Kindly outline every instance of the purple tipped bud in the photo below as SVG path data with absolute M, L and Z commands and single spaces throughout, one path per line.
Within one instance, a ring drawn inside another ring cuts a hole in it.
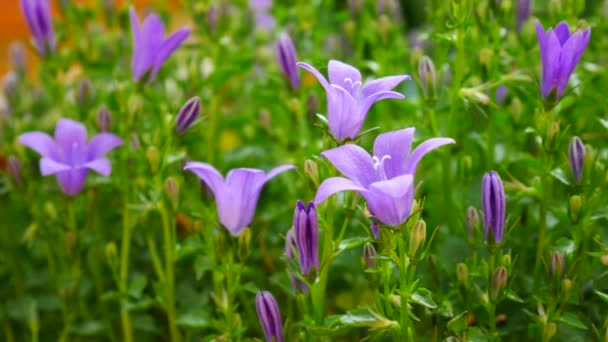
M 199 116 L 201 111 L 201 103 L 200 98 L 195 96 L 188 100 L 182 107 L 179 112 L 177 116 L 177 134 L 183 134 L 188 129 Z
M 300 267 L 303 274 L 307 276 L 313 266 L 318 270 L 319 266 L 318 245 L 318 228 L 317 217 L 314 203 L 310 202 L 307 207 L 300 201 L 298 201 L 296 207 L 294 215 L 294 230 L 299 258 Z
M 583 173 L 583 167 L 585 155 L 585 147 L 582 141 L 579 137 L 575 136 L 571 140 L 569 145 L 568 156 L 571 169 L 575 180 L 577 184 L 581 184 Z
M 372 234 L 377 241 L 380 236 L 380 233 L 378 224 L 376 221 L 372 221 L 371 224 L 371 230 Z
M 375 258 L 377 254 L 375 247 L 371 243 L 367 243 L 364 245 L 363 252 L 363 256 L 365 263 L 368 268 L 372 269 L 376 267 L 376 262 Z
M 80 82 L 80 83 L 78 87 L 77 100 L 78 105 L 82 107 L 88 106 L 93 100 L 94 96 L 94 92 L 93 88 L 92 83 L 89 79 L 85 79 Z
M 9 54 L 11 63 L 17 72 L 21 74 L 25 73 L 26 65 L 25 50 L 22 44 L 18 42 L 10 43 Z
M 559 252 L 558 251 L 554 251 L 551 256 L 551 271 L 554 277 L 561 278 L 563 274 L 565 263 L 563 255 Z
M 98 112 L 96 119 L 96 122 L 100 130 L 104 132 L 108 132 L 110 128 L 112 119 L 111 114 L 107 107 L 103 106 Z
M 492 280 L 492 286 L 491 290 L 492 299 L 495 300 L 498 296 L 500 292 L 505 286 L 507 282 L 508 277 L 507 270 L 506 268 L 501 266 L 497 269 L 493 275 Z
M 420 61 L 418 70 L 421 83 L 424 95 L 429 97 L 433 97 L 435 87 L 437 83 L 436 69 L 431 59 L 427 56 L 423 56 Z
M 20 0 L 21 9 L 33 38 L 34 44 L 40 56 L 45 57 L 55 52 L 55 39 L 52 24 L 50 5 L 48 0 Z
M 526 20 L 530 17 L 531 9 L 531 0 L 520 0 L 518 1 L 517 12 L 517 25 L 518 31 L 521 31 L 524 24 Z
M 508 89 L 506 86 L 502 85 L 496 89 L 495 98 L 496 102 L 498 105 L 502 105 L 504 102 L 504 100 L 508 91 Z
M 504 231 L 505 213 L 505 197 L 503 185 L 499 175 L 495 171 L 491 171 L 483 176 L 482 185 L 482 206 L 484 217 L 484 237 L 488 240 L 488 233 L 491 229 L 493 237 L 495 243 L 500 243 L 502 240 Z
M 296 51 L 292 40 L 287 33 L 282 33 L 279 37 L 276 43 L 276 51 L 277 61 L 282 72 L 289 81 L 292 89 L 297 90 L 300 84 L 298 69 L 296 65 L 297 59 Z
M 21 175 L 21 166 L 19 160 L 14 156 L 12 155 L 8 157 L 7 163 L 7 167 L 9 175 L 11 176 L 17 186 L 21 187 L 23 185 L 23 181 Z
M 467 209 L 466 216 L 466 226 L 469 239 L 470 237 L 471 239 L 474 235 L 475 230 L 479 228 L 479 224 L 480 220 L 478 211 L 475 207 L 471 206 Z
M 273 337 L 276 342 L 283 342 L 282 322 L 278 305 L 271 293 L 267 291 L 260 291 L 256 297 L 256 306 L 258 318 L 263 329 L 267 342 L 273 342 Z

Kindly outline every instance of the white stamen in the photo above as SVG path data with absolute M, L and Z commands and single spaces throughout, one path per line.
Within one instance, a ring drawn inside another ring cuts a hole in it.
M 374 168 L 380 177 L 381 179 L 385 180 L 388 178 L 386 174 L 386 172 L 384 168 L 384 162 L 387 160 L 391 159 L 391 155 L 385 155 L 380 158 L 376 157 L 378 156 L 373 156 L 372 159 L 374 164 Z

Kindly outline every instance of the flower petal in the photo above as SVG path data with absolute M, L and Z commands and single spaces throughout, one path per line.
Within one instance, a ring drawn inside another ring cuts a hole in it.
M 121 139 L 117 136 L 113 134 L 109 133 L 100 133 L 93 137 L 89 142 L 87 148 L 88 160 L 92 160 L 97 159 L 103 156 L 108 152 L 113 149 L 119 146 L 123 143 Z
M 564 21 L 561 21 L 554 29 L 554 31 L 559 41 L 561 46 L 563 46 L 570 37 L 570 32 L 568 24 Z
M 59 172 L 66 171 L 71 169 L 71 167 L 62 163 L 56 161 L 50 158 L 46 157 L 45 157 L 41 159 L 40 160 L 39 164 L 40 170 L 42 175 L 45 176 L 58 173 Z
M 191 30 L 190 28 L 182 28 L 174 33 L 166 40 L 162 44 L 157 52 L 154 62 L 154 66 L 151 74 L 149 79 L 152 80 L 156 75 L 160 69 L 163 64 L 178 47 L 187 39 L 190 34 Z
M 410 152 L 415 129 L 413 127 L 385 133 L 378 135 L 374 143 L 373 151 L 375 156 L 381 159 L 384 155 L 389 155 L 391 159 L 384 159 L 383 164 L 384 170 L 388 179 L 396 177 L 405 173 L 407 162 Z
M 405 168 L 405 173 L 414 174 L 416 170 L 418 164 L 423 157 L 428 153 L 438 148 L 447 144 L 454 144 L 455 142 L 453 139 L 440 137 L 438 138 L 434 138 L 427 140 L 421 144 L 413 151 L 408 160 L 406 170 Z
M 56 174 L 56 178 L 63 192 L 68 195 L 74 196 L 81 192 L 88 173 L 88 169 L 84 168 L 78 169 L 73 169 L 66 171 L 60 172 Z
M 315 68 L 309 64 L 308 64 L 304 62 L 298 62 L 296 65 L 299 67 L 308 71 L 314 76 L 316 77 L 319 82 L 328 92 L 332 91 L 332 90 L 326 78 Z
M 164 35 L 164 25 L 160 17 L 155 14 L 149 14 L 145 19 L 141 27 L 137 38 L 137 42 L 134 46 L 132 64 L 132 69 L 135 79 L 138 80 L 151 70 L 154 65 L 155 59 L 161 48 Z
M 562 49 L 557 36 L 553 30 L 549 29 L 546 34 L 543 42 L 543 46 L 541 46 L 541 58 L 542 66 L 541 93 L 545 99 L 558 85 L 561 68 L 559 64 L 561 51 Z
M 413 177 L 410 173 L 392 179 L 376 182 L 371 184 L 367 192 L 361 193 L 366 200 L 370 212 L 384 224 L 395 226 L 404 222 L 410 215 L 413 202 L 414 189 L 413 184 Z
M 558 62 L 560 67 L 558 71 L 559 74 L 557 86 L 558 90 L 558 97 L 561 97 L 568 83 L 569 79 L 577 65 L 588 43 L 590 30 L 583 31 L 578 31 L 573 34 L 562 47 Z
M 330 83 L 341 86 L 350 92 L 352 88 L 354 83 L 361 82 L 362 77 L 360 72 L 354 67 L 348 64 L 335 60 L 330 60 L 328 64 L 328 74 Z M 348 79 L 350 83 L 344 81 Z
M 400 75 L 398 76 L 390 76 L 377 79 L 366 83 L 361 90 L 363 98 L 365 98 L 379 92 L 383 91 L 387 91 L 391 90 L 397 86 L 397 85 L 406 80 L 411 80 L 411 77 L 408 75 Z
M 20 135 L 18 139 L 21 143 L 40 154 L 41 156 L 46 157 L 52 157 L 56 152 L 56 143 L 48 134 L 40 132 L 29 132 Z
M 325 200 L 330 196 L 338 192 L 347 191 L 354 191 L 365 192 L 366 189 L 356 184 L 349 179 L 344 178 L 340 177 L 331 177 L 322 182 L 317 191 L 315 197 L 314 203 L 317 205 Z
M 100 158 L 93 160 L 83 165 L 83 166 L 96 172 L 103 176 L 107 176 L 106 177 L 110 175 L 112 169 L 110 160 L 106 158 Z
M 330 87 L 331 91 L 327 90 L 327 114 L 328 124 L 330 131 L 336 140 L 341 141 L 347 138 L 355 139 L 358 134 L 366 117 L 367 111 L 363 112 L 360 108 L 360 106 L 356 99 L 346 90 L 340 86 L 331 84 Z
M 266 182 L 280 174 L 286 171 L 293 169 L 297 168 L 296 167 L 295 165 L 283 165 L 275 168 L 268 172 L 265 178 L 264 182 Z
M 224 188 L 224 181 L 222 176 L 214 167 L 209 164 L 200 162 L 186 162 L 184 169 L 192 172 L 198 176 L 200 180 L 204 182 L 209 188 L 213 193 L 217 201 L 217 198 Z
M 218 208 L 218 214 L 220 218 L 220 222 L 229 230 L 232 235 L 237 235 L 252 221 L 258 199 L 266 178 L 265 173 L 261 170 L 247 168 L 231 169 L 226 178 L 226 186 L 225 190 L 221 195 L 216 197 Z
M 75 143 L 80 146 L 85 146 L 86 144 L 87 134 L 85 126 L 82 123 L 69 119 L 64 118 L 59 120 L 56 126 L 54 134 L 55 140 L 59 148 L 65 151 L 71 151 L 73 148 L 73 144 Z
M 379 180 L 379 178 L 374 167 L 373 161 L 369 154 L 362 148 L 353 144 L 347 144 L 322 152 L 321 155 L 326 158 L 344 175 L 349 178 L 357 184 L 363 187 L 367 187 L 371 183 Z

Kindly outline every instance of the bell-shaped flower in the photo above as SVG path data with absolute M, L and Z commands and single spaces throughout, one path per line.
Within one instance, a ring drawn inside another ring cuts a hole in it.
M 49 0 L 20 0 L 20 5 L 28 26 L 33 37 L 34 44 L 40 56 L 45 57 L 50 55 L 56 51 L 56 43 L 52 24 L 51 11 L 49 3 Z
M 537 21 L 536 26 L 542 65 L 541 94 L 546 99 L 554 90 L 557 99 L 561 98 L 564 92 L 570 77 L 578 63 L 590 39 L 590 29 L 582 31 L 578 30 L 571 34 L 567 23 L 562 21 L 554 29 L 550 28 L 546 31 L 544 31 L 542 24 Z
M 225 180 L 219 172 L 212 166 L 206 163 L 198 162 L 187 162 L 184 169 L 192 172 L 198 176 L 208 187 L 212 192 L 216 200 L 218 216 L 222 225 L 224 225 L 233 236 L 237 236 L 246 227 L 252 222 L 258 199 L 262 189 L 265 183 L 282 172 L 295 168 L 293 165 L 286 165 L 280 166 L 266 173 L 262 170 L 247 168 L 239 168 L 229 171 Z
M 112 173 L 110 160 L 104 157 L 107 152 L 122 144 L 122 140 L 113 134 L 104 132 L 92 137 L 87 143 L 87 134 L 85 126 L 78 122 L 68 119 L 62 119 L 57 122 L 54 134 L 54 139 L 44 132 L 28 132 L 19 136 L 19 141 L 33 150 L 39 153 L 42 157 L 39 164 L 41 173 L 45 176 L 54 174 L 63 192 L 71 196 L 78 194 L 82 189 L 89 171 L 92 170 L 104 176 L 108 176 Z
M 377 79 L 363 84 L 361 73 L 351 65 L 335 60 L 330 60 L 328 67 L 329 82 L 317 69 L 307 63 L 299 62 L 297 65 L 313 74 L 325 89 L 327 100 L 327 116 L 330 132 L 337 141 L 342 141 L 348 138 L 355 139 L 359 133 L 369 110 L 376 101 L 389 98 L 400 99 L 405 98 L 401 93 L 390 91 L 403 81 L 411 79 L 409 75 L 390 76 Z
M 417 166 L 423 156 L 435 149 L 444 145 L 454 143 L 454 139 L 446 138 L 434 138 L 427 140 L 411 151 L 413 136 L 416 129 L 409 128 L 381 134 L 375 140 L 373 150 L 374 155 L 370 156 L 363 148 L 353 144 L 346 144 L 320 154 L 327 159 L 347 178 L 337 177 L 326 179 L 320 186 L 316 193 L 315 204 L 322 202 L 331 195 L 338 192 L 349 190 L 357 191 L 365 198 L 369 210 L 378 220 L 387 225 L 395 226 L 404 222 L 410 215 L 414 197 L 414 191 L 413 180 Z
M 164 25 L 160 17 L 156 14 L 149 14 L 140 27 L 136 11 L 132 6 L 129 11 L 133 41 L 133 48 L 131 66 L 134 79 L 139 82 L 147 73 L 147 81 L 153 80 L 164 63 L 171 55 L 188 37 L 190 33 L 190 28 L 185 27 L 180 29 L 164 40 L 165 30 Z

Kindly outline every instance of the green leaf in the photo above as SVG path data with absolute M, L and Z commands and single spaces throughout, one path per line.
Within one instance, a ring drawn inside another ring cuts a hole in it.
M 520 303 L 524 303 L 524 300 L 516 294 L 513 290 L 509 289 L 507 289 L 504 291 L 506 298 L 507 298 L 515 302 Z
M 213 259 L 209 256 L 208 256 L 200 254 L 196 256 L 194 264 L 195 276 L 197 281 L 201 279 L 201 278 L 205 272 L 211 270 L 213 266 Z
M 338 252 L 337 250 L 336 255 L 344 251 L 355 248 L 359 247 L 370 241 L 369 237 L 354 237 L 356 238 L 351 238 L 343 240 L 341 242 L 338 247 Z
M 431 291 L 425 288 L 418 288 L 411 296 L 411 301 L 415 303 L 419 304 L 428 308 L 433 309 L 437 308 L 437 304 L 433 301 Z
M 467 315 L 468 311 L 465 311 L 450 320 L 447 324 L 448 329 L 457 334 L 459 334 L 467 328 Z
M 85 322 L 81 324 L 75 325 L 70 328 L 70 332 L 77 335 L 86 336 L 90 336 L 101 335 L 107 328 L 102 321 L 88 321 L 90 322 Z
M 357 310 L 350 311 L 343 315 L 339 316 L 338 320 L 342 325 L 351 326 L 364 327 L 368 327 L 374 329 L 385 329 L 392 328 L 399 323 L 390 320 L 374 312 L 367 308 L 355 309 Z
M 193 329 L 203 329 L 211 325 L 212 321 L 209 316 L 209 313 L 205 311 L 193 311 L 178 315 L 176 321 L 177 325 L 183 327 Z
M 572 254 L 575 250 L 576 246 L 573 240 L 564 237 L 557 239 L 555 246 L 558 251 L 563 255 L 566 256 Z
M 132 278 L 129 284 L 129 288 L 128 292 L 130 296 L 136 299 L 140 299 L 147 283 L 147 279 L 145 275 L 139 274 L 135 274 Z
M 570 181 L 568 176 L 565 171 L 561 168 L 557 168 L 551 171 L 551 175 L 565 185 L 568 186 L 570 185 Z
M 608 294 L 603 293 L 599 291 L 595 291 L 596 294 L 603 300 L 607 303 L 608 303 Z
M 573 327 L 579 328 L 587 331 L 587 327 L 576 314 L 572 313 L 566 313 L 561 316 L 559 321 L 563 323 L 567 324 Z

